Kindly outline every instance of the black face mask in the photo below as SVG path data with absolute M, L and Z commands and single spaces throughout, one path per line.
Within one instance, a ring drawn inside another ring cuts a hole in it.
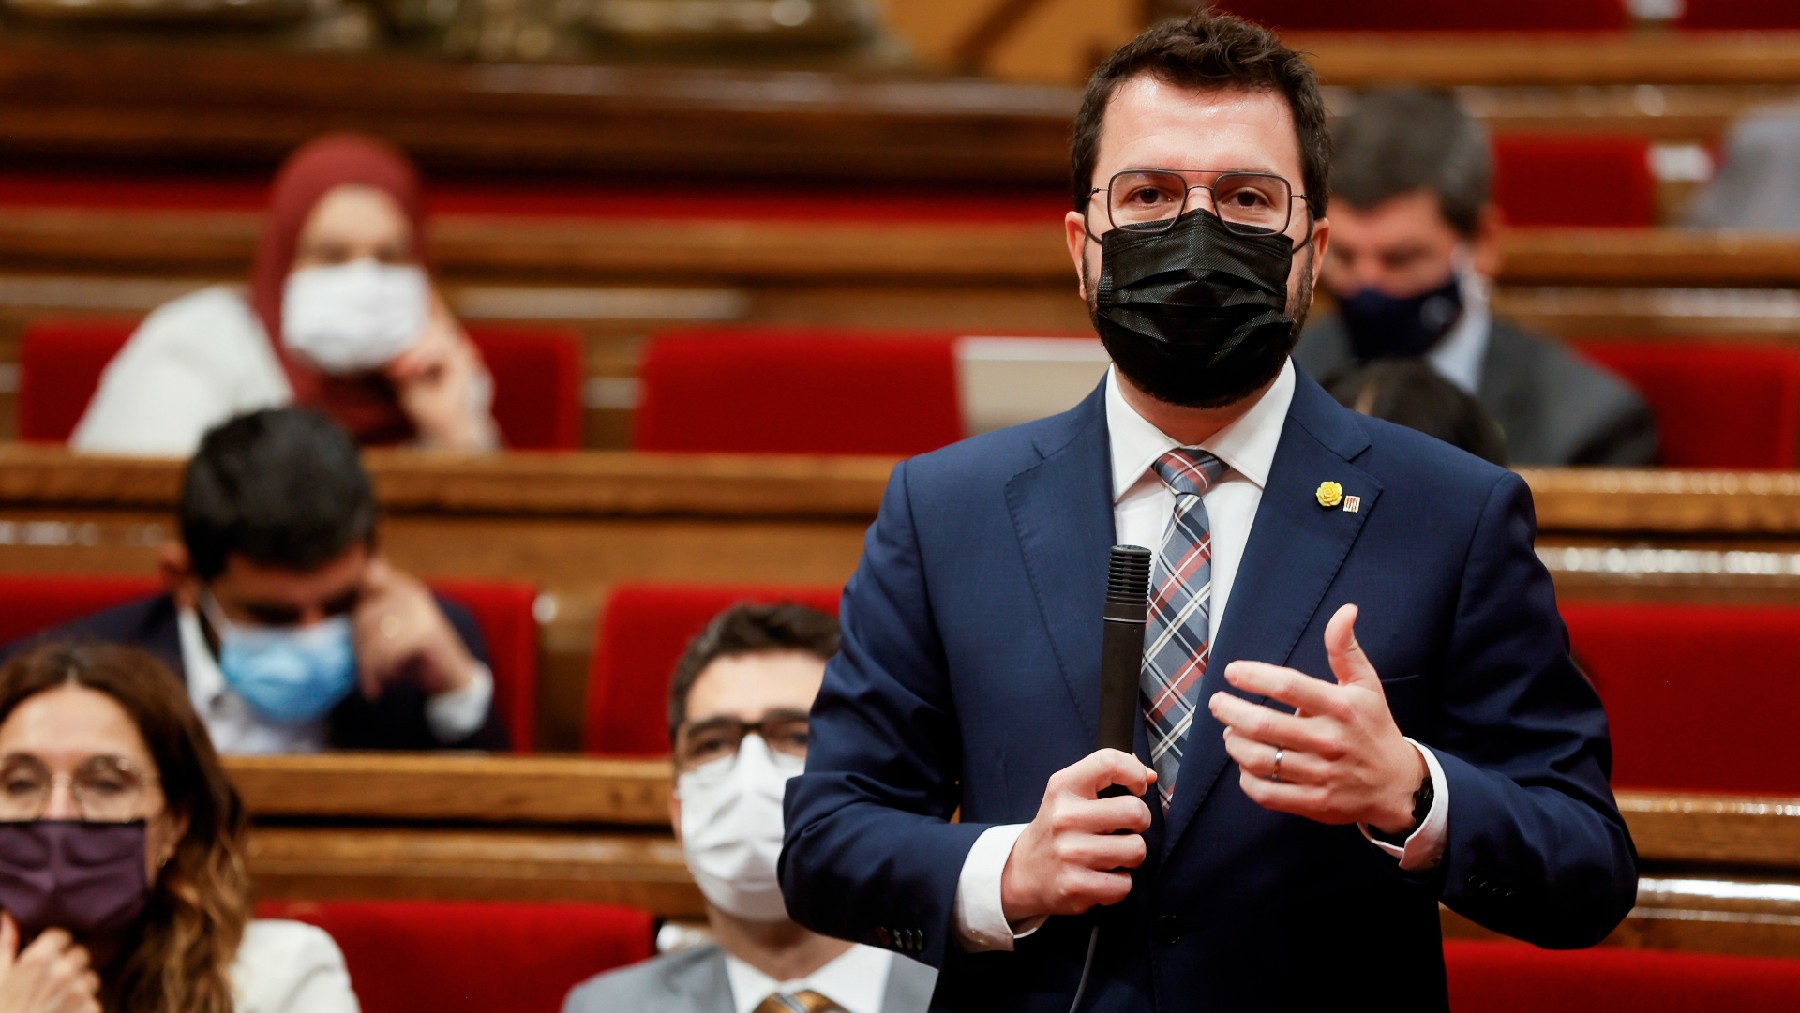
M 1462 316 L 1464 308 L 1460 275 L 1453 271 L 1448 280 L 1440 286 L 1409 297 L 1394 297 L 1372 287 L 1337 298 L 1338 312 L 1357 360 L 1364 362 L 1387 358 L 1415 358 L 1423 355 L 1437 345 Z
M 1118 369 L 1138 389 L 1163 402 L 1187 408 L 1216 408 L 1229 405 L 1257 391 L 1278 375 L 1296 341 L 1299 323 L 1287 311 L 1287 284 L 1295 248 L 1286 234 L 1242 235 L 1230 232 L 1212 212 L 1196 210 L 1182 214 L 1168 231 L 1150 234 L 1117 227 L 1101 236 L 1101 273 L 1091 308 L 1094 327 Z

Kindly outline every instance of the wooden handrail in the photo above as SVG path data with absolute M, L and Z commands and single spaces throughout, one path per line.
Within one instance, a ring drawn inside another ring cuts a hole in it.
M 262 822 L 388 824 L 468 823 L 525 828 L 542 825 L 666 829 L 672 769 L 668 760 L 565 756 L 525 757 L 412 754 L 325 754 L 306 756 L 229 756 L 224 762 L 255 820 Z M 1651 862 L 1800 868 L 1800 799 L 1621 790 L 1617 801 L 1631 828 L 1641 859 Z
M 517 454 L 476 457 L 376 451 L 366 457 L 384 512 L 391 515 L 556 516 L 873 519 L 894 460 L 890 458 L 740 455 L 670 455 L 619 453 Z M 1585 469 L 1529 469 L 1521 472 L 1534 492 L 1540 531 L 1700 537 L 1800 538 L 1800 472 L 1740 472 Z M 0 511 L 174 510 L 183 465 L 176 460 L 78 455 L 56 447 L 0 443 Z

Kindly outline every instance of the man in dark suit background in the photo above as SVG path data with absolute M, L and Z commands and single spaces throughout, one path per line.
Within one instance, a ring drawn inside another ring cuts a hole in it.
M 278 408 L 241 415 L 208 431 L 186 469 L 179 509 L 180 542 L 163 546 L 160 568 L 167 592 L 80 619 L 42 637 L 98 640 L 150 649 L 181 675 L 220 752 L 307 752 L 328 749 L 364 750 L 507 749 L 507 737 L 492 711 L 493 685 L 479 631 L 466 608 L 432 596 L 420 581 L 394 568 L 376 553 L 377 507 L 370 482 L 350 438 L 325 415 L 308 409 Z
M 1475 396 L 1504 432 L 1508 462 L 1515 466 L 1644 466 L 1656 463 L 1656 425 L 1642 397 L 1617 377 L 1581 359 L 1554 339 L 1492 316 L 1489 304 L 1491 281 L 1499 269 L 1499 215 L 1492 201 L 1493 155 L 1486 131 L 1449 94 L 1391 89 L 1362 95 L 1334 129 L 1331 181 L 1332 243 L 1320 280 L 1337 301 L 1337 312 L 1306 330 L 1294 355 L 1312 376 L 1327 380 L 1347 366 L 1384 358 L 1423 358 L 1439 373 Z M 1606 195 L 1572 174 L 1555 193 L 1563 201 L 1602 200 Z
M 1115 364 L 1098 390 L 1069 413 L 968 440 L 897 466 L 842 603 L 843 642 L 813 709 L 806 772 L 789 782 L 782 882 L 791 914 L 814 930 L 898 949 L 941 967 L 935 1005 L 966 1010 L 1068 1011 L 1097 925 L 1086 1010 L 1445 1009 L 1439 902 L 1486 926 L 1546 946 L 1589 946 L 1611 931 L 1635 900 L 1635 855 L 1608 785 L 1610 750 L 1600 701 L 1571 662 L 1547 572 L 1536 558 L 1530 494 L 1519 477 L 1419 434 L 1342 408 L 1289 361 L 1328 242 L 1325 113 L 1310 67 L 1262 28 L 1202 12 L 1140 35 L 1096 70 L 1076 123 L 1067 244 L 1096 327 Z M 1095 749 L 1107 548 L 1118 541 L 1155 549 L 1135 755 Z

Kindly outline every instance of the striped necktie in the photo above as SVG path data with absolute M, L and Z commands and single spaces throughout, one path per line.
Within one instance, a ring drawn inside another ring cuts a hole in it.
M 1184 744 L 1193 720 L 1197 687 L 1206 670 L 1210 653 L 1209 604 L 1211 585 L 1211 546 L 1207 513 L 1201 496 L 1224 472 L 1225 464 L 1210 452 L 1178 447 L 1155 461 L 1154 469 L 1175 494 L 1175 507 L 1153 567 L 1144 664 L 1141 679 L 1152 764 L 1158 775 L 1157 788 L 1165 813 L 1172 799 Z
M 843 1008 L 827 997 L 815 991 L 805 990 L 792 993 L 774 993 L 762 1000 L 751 1013 L 845 1013 Z

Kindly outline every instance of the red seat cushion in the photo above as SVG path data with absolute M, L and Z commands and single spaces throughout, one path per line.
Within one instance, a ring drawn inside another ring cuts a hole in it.
M 620 585 L 609 594 L 598 625 L 590 675 L 583 739 L 584 752 L 613 755 L 662 756 L 671 751 L 667 731 L 668 691 L 673 671 L 689 641 L 716 615 L 735 603 L 794 601 L 835 615 L 840 589 L 835 587 L 759 587 Z
M 1625 379 L 1645 397 L 1657 420 L 1662 465 L 1686 468 L 1792 469 L 1796 462 L 1796 442 L 1800 435 L 1800 355 L 1789 349 L 1771 346 L 1614 339 L 1577 344 L 1582 354 Z
M 956 379 L 953 336 L 750 329 L 667 332 L 654 337 L 640 367 L 640 400 L 634 422 L 634 448 L 645 451 L 910 455 L 936 449 L 964 436 Z
M 470 335 L 486 363 L 494 384 L 493 413 L 507 447 L 528 450 L 562 450 L 579 448 L 582 443 L 581 389 L 582 367 L 579 339 L 573 332 L 555 328 L 499 327 L 480 325 L 470 328 Z M 66 442 L 98 388 L 102 372 L 135 330 L 137 321 L 112 318 L 71 318 L 32 321 L 22 332 L 17 420 L 20 439 L 41 442 Z
M 1681 29 L 1738 31 L 1751 30 L 1800 30 L 1800 5 L 1766 0 L 1685 0 L 1677 23 Z
M 1514 0 L 1508 3 L 1448 3 L 1437 0 L 1372 0 L 1350 4 L 1337 0 L 1224 0 L 1215 6 L 1275 28 L 1291 31 L 1391 32 L 1418 31 L 1622 31 L 1630 23 L 1623 0 Z
M 493 705 L 516 753 L 532 753 L 535 737 L 538 672 L 538 628 L 535 616 L 536 588 L 529 583 L 514 581 L 454 579 L 431 579 L 432 590 L 470 609 L 485 642 L 494 681 Z
M 1571 951 L 1540 950 L 1520 943 L 1454 940 L 1444 943 L 1451 1008 L 1459 1013 L 1650 1013 L 1702 1010 L 1771 1011 L 1792 1009 L 1800 990 L 1800 961 L 1685 952 L 1608 947 Z
M 593 904 L 418 901 L 331 901 L 258 904 L 259 916 L 300 920 L 319 926 L 333 937 L 344 955 L 354 990 L 365 1013 L 556 1013 L 572 987 L 594 974 L 648 958 L 652 951 L 652 921 L 648 913 L 626 908 Z
M 138 325 L 137 321 L 117 318 L 69 318 L 32 321 L 24 327 L 21 337 L 17 429 L 22 441 L 65 443 L 79 422 L 98 387 L 101 374 Z
M 9 575 L 0 575 L 0 645 L 8 645 L 85 616 L 158 593 L 162 584 L 154 577 L 131 575 Z
M 1800 654 L 1800 607 L 1681 604 L 1564 602 L 1560 609 L 1569 627 L 1572 651 L 1596 685 L 1608 716 L 1614 747 L 1614 785 L 1627 788 L 1800 796 L 1800 737 L 1794 734 L 1792 715 L 1800 706 L 1800 684 L 1792 676 L 1793 659 Z M 1747 700 L 1746 706 L 1728 705 L 1726 700 Z
M 480 325 L 468 325 L 467 332 L 484 360 L 494 384 L 492 413 L 507 448 L 521 450 L 575 450 L 583 446 L 582 386 L 584 375 L 580 338 L 574 331 L 556 328 Z
M 1508 225 L 1527 227 L 1652 227 L 1658 223 L 1656 183 L 1650 159 L 1650 143 L 1644 138 L 1625 135 L 1537 135 L 1517 134 L 1494 137 L 1495 178 L 1493 195 Z

